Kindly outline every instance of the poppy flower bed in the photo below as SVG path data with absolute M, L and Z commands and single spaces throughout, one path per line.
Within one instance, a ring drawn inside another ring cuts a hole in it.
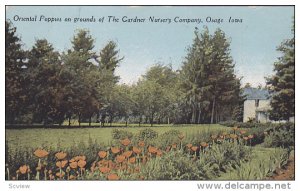
M 6 179 L 9 180 L 162 180 L 167 180 L 212 179 L 222 172 L 226 172 L 227 169 L 234 168 L 239 165 L 240 161 L 248 161 L 251 154 L 251 149 L 246 145 L 251 145 L 251 140 L 256 136 L 234 126 L 229 132 L 222 132 L 210 135 L 208 139 L 191 140 L 181 133 L 173 130 L 164 134 L 160 137 L 148 138 L 142 141 L 140 136 L 115 140 L 112 146 L 89 145 L 81 154 L 76 154 L 75 147 L 68 150 L 53 151 L 53 149 L 39 148 L 31 152 L 27 150 L 14 157 L 16 160 L 9 159 L 10 163 L 6 164 Z M 28 157 L 24 160 L 21 159 L 24 153 Z

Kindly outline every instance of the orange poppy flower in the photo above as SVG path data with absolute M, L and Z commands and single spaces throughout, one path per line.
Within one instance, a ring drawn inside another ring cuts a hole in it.
M 107 156 L 107 152 L 105 151 L 100 151 L 99 150 L 98 155 L 100 158 L 105 158 Z
M 76 169 L 78 167 L 78 163 L 75 161 L 73 162 L 71 162 L 69 166 L 73 169 Z
M 162 156 L 163 152 L 161 150 L 157 150 L 156 155 L 158 156 Z
M 125 156 L 123 155 L 119 155 L 116 157 L 116 161 L 120 163 L 124 161 L 125 160 Z
M 185 136 L 183 134 L 179 134 L 178 137 L 180 140 L 184 139 Z
M 150 146 L 149 145 L 148 150 L 150 153 L 155 154 L 157 152 L 157 148 L 155 147 Z
M 129 157 L 129 162 L 132 164 L 134 164 L 136 160 L 136 158 L 135 157 L 131 157 L 130 159 Z
M 243 139 L 247 141 L 249 138 L 247 137 L 243 137 Z
M 108 180 L 118 180 L 121 178 L 116 174 L 109 174 L 107 177 Z
M 144 147 L 145 146 L 145 142 L 143 141 L 139 141 L 138 145 L 141 147 Z
M 65 172 L 63 171 L 59 172 L 57 172 L 56 175 L 57 177 L 61 178 L 65 176 Z
M 55 154 L 55 156 L 58 160 L 62 160 L 62 159 L 66 158 L 67 154 L 68 153 L 61 152 L 59 152 Z
M 28 167 L 27 165 L 22 165 L 24 166 L 19 167 L 19 172 L 22 174 L 26 174 L 27 173 L 29 168 Z
M 78 165 L 80 168 L 84 168 L 86 164 L 86 161 L 82 160 L 80 160 L 78 161 Z
M 127 146 L 132 142 L 127 138 L 125 139 L 120 141 L 122 145 Z
M 235 139 L 238 137 L 236 134 L 230 134 L 230 138 Z
M 137 148 L 138 147 L 133 147 L 133 152 L 137 154 L 140 154 L 141 153 L 141 149 Z
M 120 152 L 120 149 L 116 147 L 111 147 L 111 149 L 112 153 L 116 154 Z
M 41 149 L 37 149 L 36 151 L 35 149 L 34 155 L 38 157 L 39 158 L 43 158 L 47 156 L 48 156 L 49 153 L 45 150 Z
M 238 127 L 236 126 L 232 128 L 234 131 L 238 129 Z
M 60 161 L 56 162 L 56 166 L 59 168 L 64 168 L 68 162 L 67 160 L 62 160 L 64 161 Z
M 248 138 L 250 139 L 254 138 L 254 135 L 249 135 Z
M 127 158 L 129 158 L 132 154 L 134 152 L 130 151 L 127 151 L 123 153 L 123 157 L 124 156 Z
M 185 146 L 188 147 L 190 150 L 192 146 L 192 144 L 190 143 Z
M 68 161 L 71 163 L 77 161 L 73 158 L 70 160 Z
M 103 174 L 108 173 L 112 170 L 110 168 L 106 167 L 99 167 L 100 172 L 105 173 Z
M 203 147 L 207 147 L 209 145 L 205 142 L 201 142 L 200 145 Z
M 84 160 L 85 161 L 86 160 L 86 156 L 82 155 L 81 156 L 77 156 L 74 158 L 76 162 L 77 161 Z
M 248 131 L 245 130 L 240 130 L 240 134 L 244 134 Z
M 198 147 L 197 146 L 193 146 L 192 145 L 191 150 L 195 152 L 196 150 L 197 152 Z
M 219 136 L 220 139 L 224 139 L 224 136 L 222 135 Z

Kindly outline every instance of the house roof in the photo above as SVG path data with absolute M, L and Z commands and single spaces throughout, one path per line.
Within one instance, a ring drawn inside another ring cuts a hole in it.
M 269 99 L 269 94 L 268 90 L 264 89 L 250 88 L 245 88 L 243 94 L 243 95 L 246 96 L 247 101 L 248 100 L 255 100 L 253 99 L 265 100 Z

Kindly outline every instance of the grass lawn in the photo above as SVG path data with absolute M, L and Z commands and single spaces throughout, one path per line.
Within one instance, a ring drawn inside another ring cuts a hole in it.
M 105 127 L 107 128 L 91 128 L 85 127 L 83 128 L 78 128 L 70 129 L 66 128 L 56 129 L 42 129 L 44 128 L 36 129 L 38 128 L 30 129 L 6 129 L 6 140 L 9 148 L 22 147 L 28 147 L 35 148 L 43 146 L 48 146 L 56 147 L 59 140 L 62 147 L 70 147 L 74 142 L 77 143 L 82 141 L 87 143 L 90 136 L 93 140 L 97 140 L 98 143 L 103 143 L 106 145 L 110 145 L 110 141 L 112 140 L 112 131 L 114 128 Z M 216 124 L 212 125 L 208 124 L 206 125 L 157 125 L 152 128 L 160 134 L 170 130 L 175 129 L 179 130 L 183 133 L 188 137 L 194 134 L 198 134 L 204 131 L 212 133 L 218 131 L 225 131 L 229 128 Z M 150 127 L 122 127 L 122 129 L 125 129 L 134 133 L 137 133 L 141 130 Z

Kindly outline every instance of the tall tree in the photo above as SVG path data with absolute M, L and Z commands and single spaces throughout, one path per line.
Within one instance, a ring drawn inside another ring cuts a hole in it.
M 74 36 L 72 41 L 72 45 L 73 49 L 68 50 L 67 54 L 63 55 L 64 68 L 66 68 L 69 72 L 70 76 L 73 80 L 69 84 L 72 94 L 70 92 L 67 99 L 71 101 L 71 107 L 67 117 L 70 121 L 72 114 L 76 115 L 80 126 L 84 118 L 89 118 L 89 122 L 91 123 L 91 117 L 96 113 L 100 106 L 99 97 L 99 93 L 96 88 L 97 79 L 97 75 L 96 71 L 97 69 L 96 65 L 92 62 L 95 56 L 95 52 L 93 52 L 94 44 L 94 40 L 90 34 L 88 30 L 79 30 Z
M 117 110 L 116 104 L 112 103 L 116 98 L 114 90 L 116 90 L 115 86 L 119 80 L 119 76 L 115 75 L 115 70 L 119 65 L 124 58 L 119 56 L 120 52 L 117 48 L 117 44 L 113 41 L 109 41 L 105 46 L 100 52 L 98 58 L 97 56 L 95 60 L 98 65 L 98 70 L 97 68 L 98 73 L 97 82 L 97 88 L 101 95 L 101 102 L 103 106 L 100 112 L 102 124 L 104 124 L 104 119 L 105 119 L 107 115 L 109 115 L 111 119 L 117 112 L 116 108 Z
M 224 32 L 219 29 L 217 29 L 213 35 L 210 35 L 207 27 L 206 26 L 201 34 L 197 29 L 195 32 L 195 38 L 192 45 L 188 50 L 188 54 L 183 64 L 181 72 L 182 86 L 186 93 L 186 103 L 190 108 L 190 123 L 200 123 L 207 122 L 214 123 L 219 121 L 232 112 L 233 107 L 238 103 L 234 101 L 240 96 L 240 80 L 235 77 L 234 70 L 234 65 L 230 55 L 229 42 L 226 38 Z
M 59 103 L 57 95 L 60 91 L 60 85 L 59 74 L 61 67 L 60 55 L 46 39 L 40 39 L 42 40 L 37 40 L 35 44 L 32 48 L 29 53 L 26 75 L 27 84 L 26 88 L 30 90 L 28 93 L 30 95 L 29 106 L 29 110 L 31 110 L 34 115 L 33 117 L 35 122 L 42 122 L 45 124 L 56 122 L 62 123 L 64 118 L 64 114 L 58 109 Z
M 282 55 L 274 64 L 274 70 L 275 74 L 271 77 L 267 78 L 267 82 L 269 89 L 271 93 L 271 100 L 270 104 L 272 108 L 270 112 L 270 118 L 274 120 L 287 120 L 295 115 L 295 39 L 294 37 L 290 39 L 283 41 L 279 47 L 276 49 L 282 53 Z M 294 25 L 292 28 L 292 32 L 294 35 Z
M 25 82 L 23 72 L 24 74 L 24 67 L 25 54 L 21 47 L 22 46 L 20 38 L 16 34 L 16 27 L 13 27 L 9 21 L 5 21 L 5 113 L 5 117 L 6 123 L 15 123 L 17 119 L 20 115 L 23 109 L 25 109 L 24 105 L 27 98 L 23 86 Z

